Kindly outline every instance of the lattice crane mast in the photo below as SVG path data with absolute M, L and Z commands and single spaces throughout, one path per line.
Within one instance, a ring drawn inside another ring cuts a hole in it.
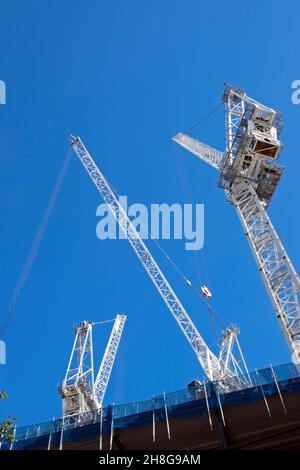
M 98 409 L 101 408 L 107 387 L 113 366 L 115 360 L 121 337 L 126 320 L 126 316 L 122 315 L 118 315 L 115 320 L 115 322 L 103 357 L 94 385 L 94 393 L 97 404 Z
M 92 411 L 96 411 L 101 408 L 111 372 L 121 338 L 126 319 L 126 315 L 117 315 L 115 319 L 111 334 L 105 350 L 99 371 L 95 381 L 94 376 L 93 343 L 93 339 L 92 334 L 94 323 L 84 321 L 79 325 L 75 325 L 75 338 L 65 377 L 63 382 L 59 389 L 60 394 L 62 398 L 63 418 L 65 420 Z
M 223 99 L 225 110 L 226 146 L 225 152 L 221 152 L 183 133 L 177 134 L 172 140 L 218 170 L 220 175 L 219 186 L 224 189 L 228 200 L 235 208 L 252 251 L 256 262 L 287 343 L 293 355 L 295 362 L 299 363 L 300 359 L 300 284 L 298 276 L 271 222 L 266 210 L 282 175 L 283 169 L 276 161 L 282 149 L 282 144 L 279 139 L 282 126 L 280 114 L 272 109 L 261 104 L 246 95 L 244 91 L 226 84 Z
M 70 139 L 71 145 L 100 194 L 132 247 L 141 263 L 150 277 L 169 310 L 187 339 L 208 379 L 212 381 L 218 381 L 220 385 L 228 389 L 228 385 L 233 388 L 242 383 L 247 382 L 246 378 L 233 379 L 235 374 L 231 368 L 231 360 L 226 369 L 221 367 L 218 357 L 210 350 L 162 272 L 126 213 L 108 182 L 97 166 L 89 153 L 80 138 L 71 136 Z M 234 357 L 231 349 L 230 354 L 230 359 Z

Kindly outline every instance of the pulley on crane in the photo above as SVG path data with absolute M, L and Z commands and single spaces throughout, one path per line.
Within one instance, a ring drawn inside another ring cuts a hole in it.
M 206 299 L 210 300 L 212 296 L 212 294 L 210 290 L 209 290 L 207 286 L 203 285 L 202 287 L 201 285 L 201 290 Z

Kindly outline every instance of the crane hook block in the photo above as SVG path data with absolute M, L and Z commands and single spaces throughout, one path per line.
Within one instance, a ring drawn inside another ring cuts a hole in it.
M 208 286 L 203 285 L 202 287 L 201 285 L 201 290 L 204 296 L 208 299 L 210 299 L 212 297 L 212 293 L 210 291 L 207 287 Z

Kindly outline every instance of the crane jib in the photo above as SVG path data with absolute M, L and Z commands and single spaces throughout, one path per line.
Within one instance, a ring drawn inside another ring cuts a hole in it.
M 107 181 L 93 160 L 80 138 L 76 137 L 71 140 L 72 147 L 115 218 L 151 279 L 177 323 L 183 332 L 193 350 L 196 355 L 199 362 L 209 380 L 221 381 L 227 378 L 231 380 L 234 374 L 229 368 L 223 372 L 220 366 L 217 356 L 210 350 L 165 277 L 151 254 L 130 220 Z

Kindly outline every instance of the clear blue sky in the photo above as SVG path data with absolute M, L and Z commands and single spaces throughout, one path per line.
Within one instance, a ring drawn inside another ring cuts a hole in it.
M 1 27 L 0 32 L 1 63 L 0 78 L 7 83 L 7 104 L 0 107 L 1 176 L 0 183 L 1 230 L 0 235 L 1 279 L 0 312 L 4 313 L 69 147 L 67 137 L 71 133 L 80 135 L 109 180 L 120 194 L 127 194 L 130 203 L 185 202 L 175 158 L 184 163 L 190 202 L 205 203 L 205 248 L 199 256 L 200 266 L 205 265 L 217 312 L 226 323 L 237 322 L 242 330 L 240 339 L 250 369 L 288 362 L 290 357 L 234 210 L 227 204 L 223 192 L 217 188 L 217 176 L 213 170 L 181 150 L 175 150 L 170 138 L 180 130 L 186 131 L 219 102 L 224 82 L 232 83 L 245 89 L 249 95 L 283 112 L 284 126 L 282 136 L 285 146 L 281 160 L 287 169 L 270 208 L 270 215 L 296 267 L 300 269 L 298 212 L 300 107 L 291 104 L 291 81 L 300 79 L 299 26 L 300 4 L 296 1 L 208 2 L 171 0 L 155 1 L 25 1 L 0 2 Z M 107 393 L 106 402 L 132 401 L 184 387 L 192 379 L 203 375 L 192 351 L 126 241 L 99 241 L 95 235 L 98 195 L 79 162 L 74 156 L 7 337 L 7 366 L 1 366 L 1 384 L 7 388 L 9 399 L 1 407 L 1 414 L 13 413 L 21 424 L 42 421 L 60 415 L 60 401 L 56 387 L 64 375 L 73 339 L 73 321 L 111 319 L 117 312 L 125 312 L 128 317 L 121 346 Z M 214 340 L 207 313 L 164 260 L 154 251 L 180 298 L 210 346 Z M 194 133 L 196 137 L 222 150 L 224 145 L 223 111 L 219 111 Z M 194 253 L 185 251 L 182 241 L 162 241 L 162 245 L 197 285 L 198 279 Z M 109 326 L 96 331 L 98 363 L 109 332 Z

